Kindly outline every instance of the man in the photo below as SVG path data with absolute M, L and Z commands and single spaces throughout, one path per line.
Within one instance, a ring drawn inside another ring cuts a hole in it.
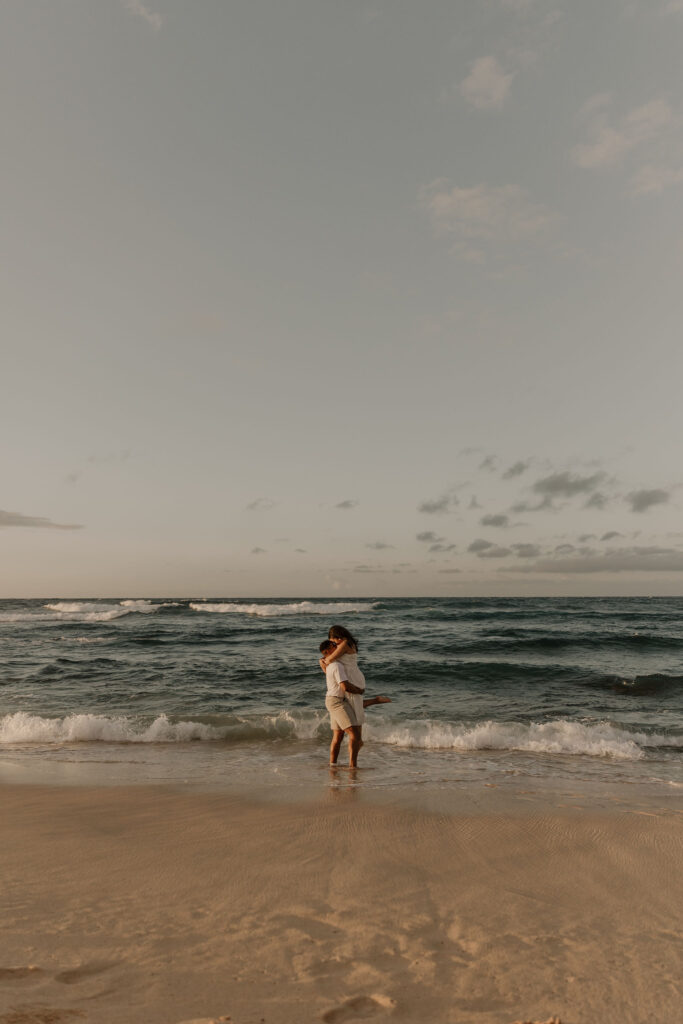
M 349 681 L 344 666 L 340 661 L 333 661 L 325 668 L 327 691 L 325 703 L 330 716 L 330 722 L 333 733 L 330 749 L 330 765 L 336 765 L 344 734 L 347 733 L 349 744 L 349 768 L 356 768 L 358 752 L 363 744 L 362 737 L 362 709 L 375 704 L 391 702 L 389 698 L 381 695 L 377 697 L 362 699 L 363 691 Z M 322 642 L 319 649 L 323 657 L 336 647 L 334 642 L 328 639 Z

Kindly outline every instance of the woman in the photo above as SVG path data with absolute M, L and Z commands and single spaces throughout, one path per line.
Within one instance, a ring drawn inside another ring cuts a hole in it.
M 372 704 L 389 703 L 391 699 L 381 695 L 375 698 L 364 701 L 363 697 L 366 686 L 365 676 L 358 665 L 358 641 L 344 626 L 334 625 L 328 630 L 328 639 L 335 644 L 335 648 L 320 659 L 320 667 L 325 671 L 332 662 L 339 660 L 345 670 L 348 681 L 361 692 L 348 692 L 345 698 L 352 703 L 358 724 L 361 728 L 361 745 L 362 743 L 362 725 L 365 719 L 364 708 Z

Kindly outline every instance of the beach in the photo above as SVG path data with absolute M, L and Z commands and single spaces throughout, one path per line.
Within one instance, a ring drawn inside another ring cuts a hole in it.
M 5 601 L 0 608 L 0 636 L 6 656 L 0 710 L 0 873 L 3 899 L 0 938 L 0 1024 L 179 1024 L 228 1020 L 235 1024 L 291 1024 L 389 1021 L 407 1024 L 502 1024 L 558 1020 L 565 1024 L 660 1024 L 680 1016 L 683 812 L 682 808 L 681 599 L 278 601 Z M 359 636 L 369 693 L 387 693 L 393 703 L 368 709 L 357 774 L 327 768 L 330 733 L 316 643 L 330 623 L 348 616 Z
M 3 825 L 0 858 L 3 885 L 3 926 L 0 936 L 0 1023 L 49 1024 L 82 1020 L 91 1024 L 164 1024 L 229 1020 L 237 1024 L 374 1021 L 503 1024 L 559 1018 L 563 1024 L 642 1024 L 676 1019 L 681 1007 L 682 812 L 671 806 L 647 810 L 511 800 L 426 811 L 366 800 L 359 786 L 322 787 L 317 799 L 265 801 L 227 793 L 184 792 L 173 786 L 56 786 L 7 784 L 0 789 Z

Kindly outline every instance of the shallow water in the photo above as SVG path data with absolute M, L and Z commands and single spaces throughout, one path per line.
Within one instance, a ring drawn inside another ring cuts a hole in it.
M 181 782 L 209 787 L 257 784 L 269 787 L 309 786 L 326 761 L 329 730 L 323 706 L 324 680 L 317 666 L 317 645 L 331 623 L 340 621 L 359 636 L 361 661 L 370 693 L 385 692 L 394 703 L 367 710 L 362 785 L 372 788 L 478 785 L 492 787 L 513 779 L 520 785 L 648 786 L 670 793 L 683 784 L 683 599 L 537 599 L 247 600 L 0 601 L 0 777 L 69 781 Z

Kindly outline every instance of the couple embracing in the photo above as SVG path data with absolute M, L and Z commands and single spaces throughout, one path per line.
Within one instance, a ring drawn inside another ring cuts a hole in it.
M 321 657 L 319 664 L 326 675 L 327 687 L 326 704 L 333 733 L 330 749 L 330 765 L 336 765 L 344 734 L 348 736 L 349 752 L 349 768 L 356 768 L 358 753 L 363 744 L 362 729 L 365 708 L 372 705 L 390 702 L 390 698 L 382 695 L 365 699 L 365 677 L 358 665 L 358 642 L 344 626 L 334 625 L 329 629 L 328 638 L 320 644 Z

